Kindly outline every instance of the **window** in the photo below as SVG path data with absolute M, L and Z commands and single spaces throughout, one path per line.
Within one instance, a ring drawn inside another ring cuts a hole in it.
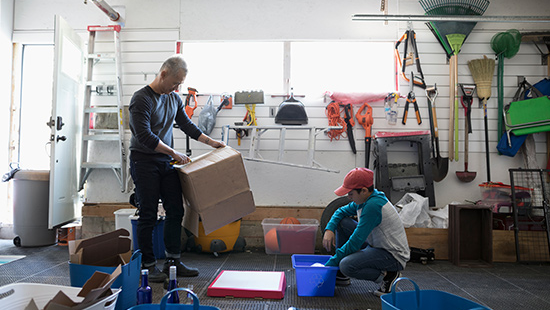
M 189 73 L 185 82 L 185 87 L 194 87 L 201 93 L 217 93 L 226 92 L 231 93 L 242 90 L 262 90 L 266 93 L 272 93 L 283 92 L 283 42 L 216 42 L 214 43 L 183 43 L 182 48 L 182 53 L 188 65 Z
M 184 85 L 196 88 L 202 93 L 214 93 L 261 89 L 266 93 L 283 93 L 285 89 L 284 81 L 288 79 L 297 93 L 318 96 L 327 91 L 358 92 L 395 92 L 394 42 L 339 42 L 291 42 L 285 56 L 284 42 L 234 42 L 182 43 L 182 53 L 188 63 L 189 74 Z M 289 77 L 284 76 L 284 67 L 290 67 Z M 290 64 L 284 62 L 290 58 Z
M 391 92 L 395 90 L 394 43 L 388 42 L 292 42 L 291 47 L 291 71 L 290 84 L 297 92 L 307 94 L 320 94 L 326 91 L 355 92 Z

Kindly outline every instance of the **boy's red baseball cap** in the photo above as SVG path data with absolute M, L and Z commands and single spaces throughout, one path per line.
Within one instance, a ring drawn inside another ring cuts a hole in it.
M 351 190 L 365 187 L 369 187 L 373 185 L 373 176 L 374 174 L 372 170 L 365 168 L 355 168 L 349 172 L 344 178 L 343 185 L 334 191 L 336 195 L 341 196 L 347 195 Z

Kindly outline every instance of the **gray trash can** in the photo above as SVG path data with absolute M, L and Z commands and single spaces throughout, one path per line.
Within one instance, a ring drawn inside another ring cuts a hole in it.
M 13 228 L 16 235 L 13 242 L 17 246 L 29 247 L 50 245 L 56 243 L 56 229 L 48 229 L 49 197 L 49 171 L 34 170 L 21 170 L 16 172 L 13 177 L 14 183 L 14 224 Z

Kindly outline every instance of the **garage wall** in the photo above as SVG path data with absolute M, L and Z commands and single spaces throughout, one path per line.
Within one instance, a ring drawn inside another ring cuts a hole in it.
M 175 40 L 209 40 L 214 41 L 237 40 L 349 40 L 396 41 L 406 29 L 406 23 L 391 22 L 386 25 L 382 22 L 351 22 L 351 15 L 357 13 L 378 13 L 379 0 L 363 1 L 356 0 L 341 2 L 324 0 L 232 1 L 169 0 L 160 6 L 144 0 L 122 1 L 107 1 L 113 6 L 122 5 L 126 16 L 126 24 L 122 32 L 124 100 L 127 105 L 133 92 L 152 81 L 163 60 L 173 53 Z M 352 167 L 364 166 L 364 130 L 358 125 L 353 129 L 359 153 L 353 154 L 346 139 L 331 142 L 323 135 L 318 138 L 315 159 L 328 168 L 341 171 L 334 173 L 247 161 L 245 163 L 257 206 L 325 206 L 335 198 L 333 191 Z M 80 1 L 55 1 L 19 0 L 15 2 L 14 40 L 22 42 L 52 41 L 53 13 L 59 14 L 86 38 L 85 27 L 90 24 L 104 24 L 108 22 L 107 17 L 90 3 L 86 6 Z M 460 183 L 454 173 L 465 169 L 462 161 L 451 162 L 446 180 L 435 184 L 437 206 L 441 207 L 452 201 L 478 200 L 480 196 L 477 184 L 486 180 L 483 114 L 475 101 L 472 116 L 474 134 L 470 135 L 469 170 L 479 173 L 473 183 Z M 412 23 L 416 32 L 423 69 L 428 84 L 437 84 L 440 93 L 436 103 L 442 155 L 447 158 L 449 118 L 449 89 L 448 66 L 442 49 L 423 23 Z M 467 60 L 494 56 L 489 44 L 491 37 L 497 32 L 512 28 L 524 31 L 549 29 L 549 24 L 522 24 L 478 23 L 459 55 L 459 81 L 473 83 L 467 64 Z M 505 103 L 514 95 L 517 75 L 525 75 L 530 82 L 535 82 L 547 75 L 536 48 L 530 44 L 523 44 L 518 54 L 513 59 L 506 59 L 505 78 Z M 493 97 L 489 103 L 491 164 L 492 180 L 509 183 L 508 167 L 522 167 L 522 159 L 519 155 L 514 158 L 499 156 L 496 152 L 497 135 L 496 130 L 496 75 L 493 81 Z M 128 194 L 120 193 L 114 173 L 93 172 L 88 181 L 85 197 L 87 202 L 126 202 Z M 410 116 L 407 125 L 388 126 L 384 118 L 382 103 L 373 103 L 375 121 L 372 132 L 429 130 L 426 96 L 420 91 L 415 91 L 424 121 L 418 126 Z M 550 8 L 537 5 L 538 1 L 522 1 L 506 0 L 491 4 L 485 15 L 550 15 Z M 310 125 L 323 127 L 328 124 L 324 111 L 327 103 L 320 93 L 318 97 L 303 99 L 310 121 Z M 304 160 L 307 143 L 303 136 L 287 133 L 287 160 L 300 164 Z M 241 120 L 245 113 L 244 107 L 235 107 L 219 114 L 212 137 L 221 139 L 221 127 Z M 418 1 L 390 1 L 390 14 L 424 14 Z M 266 103 L 256 109 L 259 125 L 274 125 L 274 119 L 269 117 L 269 108 L 278 106 L 282 99 L 266 96 Z M 262 155 L 268 158 L 276 153 L 277 137 L 269 134 L 262 143 Z M 546 142 L 545 135 L 535 134 L 538 165 L 544 166 Z M 409 162 L 414 161 L 413 149 L 405 147 L 395 155 L 396 161 Z M 240 147 L 232 134 L 229 144 L 247 154 L 249 141 L 245 138 Z M 178 150 L 185 151 L 185 136 L 177 132 L 175 145 Z M 202 144 L 192 143 L 193 156 L 209 151 Z M 101 148 L 96 151 L 98 156 L 113 156 L 110 148 Z M 460 156 L 462 160 L 463 120 L 461 115 Z M 408 87 L 401 78 L 400 89 L 406 93 Z M 205 105 L 206 97 L 200 97 L 199 106 Z M 403 110 L 404 100 L 400 100 L 399 113 Z M 195 111 L 196 122 L 201 108 Z

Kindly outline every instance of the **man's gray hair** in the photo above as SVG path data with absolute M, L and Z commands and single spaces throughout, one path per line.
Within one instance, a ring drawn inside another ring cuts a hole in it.
M 180 54 L 176 54 L 167 59 L 162 65 L 160 69 L 160 71 L 166 70 L 168 74 L 173 75 L 171 74 L 176 74 L 180 70 L 184 70 L 185 75 L 187 75 L 188 69 L 187 70 L 187 65 L 183 58 Z

